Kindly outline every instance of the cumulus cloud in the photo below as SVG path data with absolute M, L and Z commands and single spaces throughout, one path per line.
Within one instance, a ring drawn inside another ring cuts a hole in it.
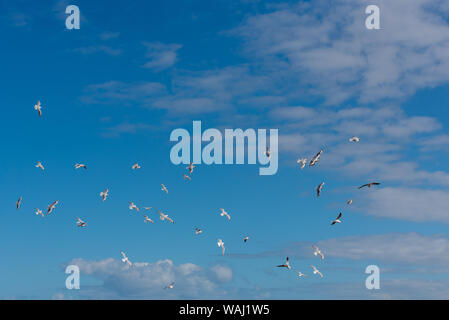
M 153 263 L 145 262 L 135 262 L 132 267 L 128 267 L 121 262 L 111 258 L 98 261 L 90 261 L 79 258 L 71 261 L 67 265 L 77 265 L 80 269 L 81 276 L 87 275 L 103 282 L 99 286 L 84 286 L 81 282 L 80 296 L 83 297 L 99 299 L 104 298 L 132 298 L 139 299 L 164 298 L 169 299 L 174 298 L 193 299 L 206 294 L 211 297 L 217 297 L 226 294 L 226 290 L 220 287 L 221 283 L 226 283 L 232 280 L 232 270 L 225 266 L 217 265 L 208 270 L 191 263 L 176 265 L 172 260 L 161 260 Z M 171 291 L 163 288 L 172 282 L 175 282 L 175 289 Z

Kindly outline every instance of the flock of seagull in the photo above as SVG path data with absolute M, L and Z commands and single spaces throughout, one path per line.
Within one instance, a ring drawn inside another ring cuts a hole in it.
M 323 154 L 323 150 L 321 150 L 309 161 L 309 166 L 312 167 L 318 163 L 322 154 Z M 319 248 L 315 245 L 313 245 L 313 255 L 321 258 L 321 260 L 324 260 L 324 255 Z M 307 164 L 308 158 L 300 158 L 296 161 L 300 166 L 301 170 L 305 168 Z M 370 188 L 381 184 L 378 182 L 369 182 L 358 187 L 359 190 L 365 187 Z M 342 212 L 339 212 L 336 218 L 331 222 L 331 226 L 337 224 L 342 223 Z M 290 260 L 287 256 L 285 263 L 277 266 L 277 267 L 281 268 L 291 269 Z M 316 193 L 317 197 L 320 197 L 322 190 L 324 186 L 325 182 L 323 181 L 318 185 L 316 189 Z M 310 265 L 312 269 L 314 275 L 317 275 L 322 278 L 324 277 L 317 267 L 313 265 Z M 349 138 L 349 142 L 356 143 L 360 142 L 360 138 L 356 136 Z M 303 277 L 308 276 L 300 271 L 296 271 L 299 277 Z M 353 199 L 349 199 L 345 204 L 350 205 L 353 203 Z
M 309 167 L 315 166 L 320 160 L 323 150 L 320 150 L 309 162 Z M 184 180 L 191 180 L 191 176 L 196 166 L 191 162 L 187 168 L 189 175 L 183 174 Z M 158 210 L 160 220 L 169 222 L 174 224 L 174 220 L 162 211 Z M 47 206 L 46 216 L 50 215 L 55 209 L 59 202 L 59 199 Z M 324 255 L 316 245 L 313 245 L 313 255 L 319 257 L 324 261 Z M 133 264 L 123 251 L 121 251 L 122 258 L 121 261 L 131 267 Z M 307 166 L 308 158 L 301 158 L 297 160 L 301 170 Z M 224 255 L 226 248 L 223 240 L 219 238 L 216 245 L 221 249 L 222 255 Z M 223 208 L 219 208 L 219 214 L 231 221 L 231 215 Z M 107 188 L 99 194 L 103 202 L 106 201 L 109 195 L 109 189 Z M 357 188 L 361 189 L 365 187 L 370 188 L 381 184 L 378 182 L 369 182 Z M 287 257 L 285 263 L 277 266 L 281 268 L 292 269 L 289 257 Z M 316 196 L 320 197 L 325 182 L 323 180 L 316 189 Z M 342 213 L 340 212 L 336 218 L 330 223 L 333 225 L 342 223 Z M 40 117 L 42 117 L 42 106 L 39 100 L 34 107 Z M 80 218 L 76 217 L 77 221 L 76 223 L 78 227 L 86 227 L 87 223 Z M 134 210 L 140 212 L 139 207 L 131 201 L 129 201 L 129 210 Z M 313 273 L 323 278 L 323 275 L 316 266 L 311 265 Z M 144 222 L 154 224 L 154 222 L 147 214 L 143 214 Z M 45 218 L 43 211 L 40 208 L 35 208 L 35 214 Z M 88 170 L 85 164 L 75 163 L 75 170 L 82 168 Z M 36 163 L 36 167 L 44 171 L 45 169 L 44 165 L 40 161 Z M 354 143 L 361 141 L 359 137 L 354 136 L 348 140 Z M 141 168 L 140 164 L 136 163 L 131 166 L 131 170 L 137 170 Z M 195 226 L 195 235 L 203 234 L 203 230 Z M 23 199 L 21 195 L 16 204 L 16 209 L 19 209 Z M 167 286 L 163 289 L 174 289 L 174 281 Z M 161 191 L 168 193 L 167 187 L 161 183 Z M 299 277 L 305 277 L 306 275 L 300 271 L 296 271 Z M 269 158 L 271 154 L 268 146 L 265 153 Z M 249 239 L 249 235 L 242 238 L 245 244 Z M 354 202 L 350 198 L 346 203 L 350 205 Z M 142 207 L 147 211 L 153 207 Z

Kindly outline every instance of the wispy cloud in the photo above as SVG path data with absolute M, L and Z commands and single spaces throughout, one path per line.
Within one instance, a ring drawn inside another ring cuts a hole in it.
M 172 66 L 177 62 L 178 58 L 177 51 L 182 48 L 182 45 L 176 44 L 165 44 L 158 42 L 145 42 L 143 43 L 147 50 L 146 56 L 149 60 L 144 65 L 145 68 L 151 69 L 155 71 L 160 71 L 168 68 Z

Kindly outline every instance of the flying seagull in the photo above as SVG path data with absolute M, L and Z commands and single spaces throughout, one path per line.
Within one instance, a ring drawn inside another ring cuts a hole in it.
M 324 260 L 324 256 L 320 250 L 317 246 L 313 245 L 312 247 L 314 248 L 314 255 L 316 256 L 320 256 L 322 260 Z
M 340 212 L 336 219 L 332 221 L 331 225 L 333 225 L 337 223 L 341 223 L 341 221 L 342 213 Z
M 143 215 L 145 220 L 144 221 L 145 223 L 150 222 L 153 224 L 154 224 L 154 221 L 147 216 L 148 215 Z
M 302 169 L 306 166 L 307 160 L 307 158 L 301 158 L 297 160 L 297 163 L 300 164 L 300 169 Z
M 189 170 L 189 174 L 191 175 L 195 167 L 193 164 L 193 162 L 190 162 L 189 166 L 185 169 Z
M 347 202 L 347 205 L 351 205 L 353 203 L 353 199 L 349 199 Z
M 161 183 L 161 190 L 166 192 L 166 194 L 168 194 L 168 190 L 163 183 L 162 185 Z
M 360 189 L 364 187 L 372 188 L 370 187 L 374 185 L 375 186 L 380 185 L 380 183 L 376 182 L 372 182 L 365 184 L 357 188 Z
M 40 216 L 44 217 L 44 215 L 42 211 L 43 210 L 41 210 L 37 208 L 35 208 L 35 214 L 38 215 L 42 215 Z
M 297 271 L 295 272 L 297 273 L 299 277 L 305 277 L 308 275 L 301 273 L 303 272 Z
M 323 181 L 322 184 L 321 182 L 317 188 L 316 187 L 317 197 L 319 197 L 321 193 L 321 191 L 325 183 Z
M 319 160 L 321 155 L 323 152 L 323 150 L 320 150 L 311 160 L 309 164 L 310 167 L 315 165 Z
M 84 168 L 86 171 L 87 167 L 85 164 L 77 164 L 79 163 L 75 164 L 75 169 Z
M 134 210 L 138 212 L 139 210 L 139 209 L 133 202 L 129 201 L 129 209 L 131 210 L 135 209 Z
M 173 219 L 172 219 L 167 215 L 163 213 L 160 211 L 158 211 L 159 215 L 160 215 L 160 219 L 163 221 L 166 220 L 172 223 L 174 223 Z
M 249 236 L 247 236 L 243 238 L 244 243 L 245 243 L 249 240 Z
M 182 176 L 184 176 L 184 180 L 189 180 L 190 182 L 191 178 L 191 177 L 185 174 Z
M 266 147 L 266 151 L 265 154 L 269 160 L 271 157 L 271 152 L 269 147 Z
M 40 170 L 45 170 L 45 169 L 41 162 L 39 161 L 38 161 L 35 167 L 38 168 L 42 169 Z
M 42 110 L 41 102 L 39 101 L 37 101 L 37 103 L 34 107 L 34 108 L 38 113 L 40 117 L 42 117 L 42 113 L 41 108 Z
M 56 206 L 59 202 L 57 199 L 56 201 L 55 201 L 51 204 L 48 206 L 47 211 L 47 215 L 48 215 L 54 210 Z
M 292 269 L 291 268 L 289 261 L 289 257 L 287 257 L 286 260 L 285 264 L 279 265 L 276 267 L 284 267 L 288 269 Z
M 356 136 L 353 137 L 348 140 L 351 142 L 359 142 L 360 140 L 360 138 Z
M 221 211 L 220 216 L 226 216 L 230 222 L 231 218 L 230 215 L 222 208 L 220 208 Z
M 122 257 L 124 257 L 120 260 L 122 260 L 122 262 L 126 263 L 130 266 L 132 266 L 132 263 L 131 262 L 123 251 L 121 251 Z
M 217 245 L 222 248 L 222 255 L 224 255 L 225 251 L 224 241 L 223 243 L 222 239 L 218 239 Z
M 143 207 L 144 210 L 149 210 L 153 207 Z
M 106 191 L 100 192 L 100 196 L 102 197 L 102 202 L 103 202 L 107 199 L 109 191 L 107 187 L 107 189 L 104 190 Z
M 313 274 L 317 274 L 322 278 L 323 278 L 323 274 L 313 265 L 310 266 L 313 268 Z
M 20 196 L 16 203 L 16 210 L 18 210 L 19 209 L 23 198 L 22 199 L 22 195 L 21 198 Z
M 173 282 L 168 285 L 169 286 L 164 287 L 164 289 L 173 289 L 174 288 L 174 284 L 176 283 Z
M 136 163 L 132 165 L 132 170 L 140 169 L 141 168 L 139 164 L 137 163 Z
M 196 227 L 195 230 L 195 234 L 198 235 L 204 232 L 199 228 Z
M 77 223 L 78 227 L 83 227 L 87 226 L 87 223 L 82 220 L 78 217 L 77 218 L 78 222 Z

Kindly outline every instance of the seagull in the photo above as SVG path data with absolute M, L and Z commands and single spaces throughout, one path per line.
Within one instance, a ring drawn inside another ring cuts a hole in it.
M 48 215 L 54 210 L 56 206 L 59 202 L 57 199 L 56 201 L 55 201 L 51 204 L 48 206 L 47 211 L 47 215 Z
M 168 285 L 169 286 L 164 287 L 164 289 L 173 289 L 174 288 L 174 284 L 176 283 L 173 282 Z
M 351 142 L 359 142 L 360 140 L 360 138 L 356 136 L 353 137 L 348 140 Z
M 313 268 L 313 274 L 317 274 L 322 278 L 323 278 L 323 274 L 313 265 L 310 266 Z
M 249 239 L 249 236 L 245 236 L 247 237 L 243 237 L 245 238 L 243 240 L 245 244 Z
M 193 162 L 190 162 L 189 166 L 185 169 L 189 170 L 189 174 L 191 175 L 195 167 L 193 164 Z
M 309 166 L 313 166 L 319 161 L 320 157 L 323 152 L 323 150 L 320 150 L 311 160 L 309 164 Z
M 266 147 L 266 151 L 265 154 L 269 160 L 271 157 L 271 152 L 269 147 Z
M 320 250 L 317 246 L 313 245 L 312 247 L 314 248 L 314 255 L 316 256 L 320 256 L 322 260 L 324 260 L 324 256 Z
M 357 188 L 360 189 L 364 187 L 372 188 L 371 187 L 371 186 L 376 185 L 380 185 L 380 183 L 376 182 L 372 182 L 365 184 Z
M 78 217 L 77 218 L 78 222 L 77 223 L 78 227 L 83 227 L 87 226 L 87 223 L 83 221 Z
M 323 182 L 321 183 L 320 183 L 316 190 L 317 194 L 317 197 L 319 197 L 322 189 L 325 183 Z
M 42 211 L 43 210 L 41 210 L 37 208 L 35 208 L 35 214 L 38 215 L 42 215 L 40 216 L 44 217 L 44 215 Z
M 298 162 L 296 163 L 301 164 L 300 169 L 302 169 L 306 166 L 307 160 L 307 158 L 301 158 L 296 161 Z
M 198 235 L 204 232 L 199 228 L 195 228 L 195 234 Z
M 161 183 L 161 190 L 166 192 L 168 195 L 168 190 L 163 183 L 162 185 Z
M 353 203 L 353 199 L 349 199 L 347 202 L 347 205 L 351 205 Z
M 22 197 L 22 196 L 17 200 L 16 205 L 16 210 L 18 210 L 21 204 L 23 198 Z
M 141 168 L 139 164 L 137 163 L 136 163 L 132 166 L 132 170 L 140 169 Z
M 222 239 L 218 239 L 217 245 L 222 248 L 222 253 L 224 256 L 225 250 L 224 241 L 223 243 Z
M 149 210 L 153 207 L 143 207 L 144 210 Z
M 130 266 L 132 266 L 132 264 L 126 255 L 122 250 L 121 253 L 123 258 L 122 259 L 121 258 L 122 262 L 126 263 Z
M 220 213 L 220 216 L 226 216 L 230 222 L 231 218 L 230 215 L 222 208 L 219 209 L 223 212 Z
M 145 223 L 150 222 L 153 224 L 154 224 L 154 221 L 147 216 L 148 215 L 143 215 L 145 219 L 144 221 Z
M 103 202 L 107 199 L 109 191 L 107 187 L 104 192 L 100 192 L 100 196 L 102 197 L 102 202 Z
M 184 175 L 184 180 L 189 180 L 190 182 L 191 178 L 191 177 L 185 174 Z
M 342 213 L 340 212 L 336 219 L 332 221 L 331 225 L 333 225 L 337 223 L 341 223 L 341 220 L 340 220 L 342 216 Z
M 86 171 L 87 167 L 85 164 L 77 164 L 79 163 L 75 164 L 75 169 L 84 168 Z
M 289 261 L 289 257 L 287 257 L 286 260 L 285 264 L 279 265 L 276 267 L 284 267 L 288 269 L 292 269 L 291 268 Z
M 38 113 L 40 117 L 42 117 L 42 113 L 41 108 L 42 110 L 41 102 L 39 101 L 37 101 L 37 103 L 34 107 L 34 108 Z
M 35 167 L 40 168 L 40 169 L 45 170 L 45 169 L 41 162 L 39 161 L 38 161 Z
M 133 202 L 129 201 L 129 209 L 131 210 L 135 209 L 133 210 L 136 210 L 138 213 L 139 209 Z
M 301 273 L 303 272 L 297 271 L 296 271 L 299 277 L 305 277 L 308 275 Z
M 167 215 L 163 213 L 160 211 L 158 211 L 159 215 L 160 215 L 160 219 L 163 221 L 166 220 L 172 223 L 174 223 L 173 219 L 172 219 Z

